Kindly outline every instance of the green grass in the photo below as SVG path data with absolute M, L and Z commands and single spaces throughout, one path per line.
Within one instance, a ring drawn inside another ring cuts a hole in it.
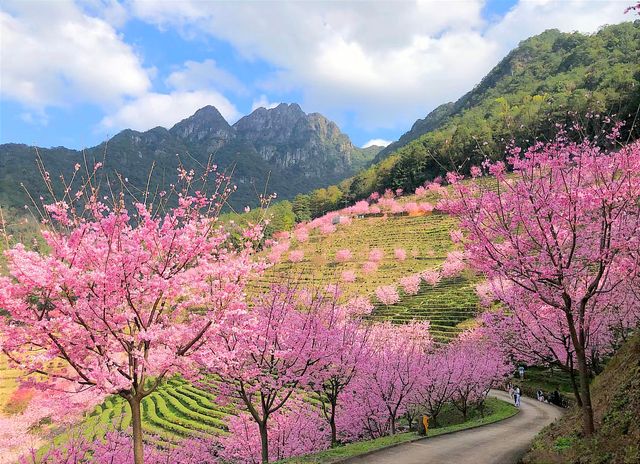
M 328 464 L 338 462 L 345 459 L 358 456 L 400 444 L 425 438 L 414 432 L 407 432 L 391 436 L 387 436 L 371 440 L 352 443 L 332 449 L 309 455 L 291 458 L 280 462 L 283 464 Z M 494 423 L 516 415 L 519 410 L 509 403 L 493 398 L 487 398 L 486 407 L 491 412 L 484 417 L 477 417 L 462 423 L 429 429 L 427 436 L 429 438 Z

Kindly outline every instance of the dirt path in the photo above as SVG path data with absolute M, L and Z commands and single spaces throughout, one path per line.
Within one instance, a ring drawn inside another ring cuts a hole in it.
M 562 415 L 562 409 L 523 396 L 521 411 L 513 417 L 497 423 L 438 437 L 429 438 L 387 449 L 365 456 L 344 461 L 350 464 L 428 464 L 432 463 L 471 464 L 505 464 L 516 463 L 528 449 L 532 440 L 542 428 Z M 500 391 L 492 391 L 491 396 L 508 401 L 510 396 Z

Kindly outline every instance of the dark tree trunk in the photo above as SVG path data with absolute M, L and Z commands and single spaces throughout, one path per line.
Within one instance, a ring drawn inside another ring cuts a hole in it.
M 132 419 L 131 418 L 133 438 L 134 464 L 144 464 L 144 453 L 142 435 L 141 401 L 141 399 L 138 395 L 132 394 L 126 397 L 131 409 Z
M 331 401 L 331 413 L 329 422 L 331 430 L 331 446 L 332 448 L 338 446 L 337 435 L 337 429 L 335 420 L 336 408 L 334 401 Z
M 267 426 L 266 421 L 259 423 L 259 428 L 261 439 L 261 456 L 262 464 L 267 464 L 269 461 L 268 438 Z
M 582 408 L 582 404 L 583 405 L 578 384 L 576 380 L 576 374 L 574 369 L 570 369 L 569 373 L 572 385 L 573 392 L 576 399 L 576 402 L 579 408 Z
M 584 436 L 588 437 L 592 435 L 595 429 L 594 425 L 593 412 L 590 393 L 590 375 L 588 366 L 586 360 L 586 356 L 583 347 L 575 350 L 578 363 L 578 368 L 580 383 L 580 395 L 582 399 L 583 427 Z

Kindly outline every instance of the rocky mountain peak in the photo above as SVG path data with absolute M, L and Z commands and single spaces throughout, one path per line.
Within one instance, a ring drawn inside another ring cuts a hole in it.
M 198 110 L 191 116 L 174 125 L 170 130 L 172 134 L 181 139 L 188 139 L 194 142 L 199 142 L 210 139 L 214 139 L 222 141 L 227 140 L 233 137 L 234 133 L 232 128 L 220 113 L 214 106 L 208 105 Z

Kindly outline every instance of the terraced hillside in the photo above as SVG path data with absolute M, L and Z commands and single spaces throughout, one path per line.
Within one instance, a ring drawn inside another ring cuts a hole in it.
M 263 291 L 271 284 L 285 278 L 298 279 L 304 284 L 321 286 L 339 282 L 346 297 L 358 295 L 368 295 L 375 302 L 374 291 L 378 286 L 396 284 L 403 277 L 430 269 L 436 269 L 442 264 L 448 253 L 456 248 L 450 237 L 450 231 L 456 228 L 454 219 L 447 214 L 435 214 L 411 217 L 404 215 L 381 217 L 354 218 L 349 223 L 338 225 L 336 232 L 325 235 L 315 230 L 306 242 L 301 243 L 293 239 L 288 253 L 297 250 L 305 252 L 302 262 L 289 262 L 286 254 L 282 261 L 269 270 L 261 281 L 254 286 L 253 291 Z M 462 276 L 443 280 L 433 287 L 422 282 L 420 291 L 416 296 L 403 295 L 400 302 L 391 306 L 377 305 L 371 316 L 372 321 L 390 320 L 400 324 L 415 319 L 431 321 L 434 335 L 437 339 L 447 339 L 459 332 L 463 323 L 476 314 L 477 299 L 474 289 L 478 277 L 466 271 Z M 376 248 L 382 250 L 384 254 L 376 272 L 365 272 L 362 265 L 368 261 L 369 252 Z M 342 249 L 349 249 L 354 257 L 346 262 L 337 262 L 336 253 Z M 342 271 L 353 271 L 356 275 L 355 282 L 342 282 L 341 277 Z M 394 254 L 396 248 L 406 250 L 406 260 L 398 260 Z
M 231 407 L 217 404 L 215 395 L 191 384 L 182 378 L 177 377 L 170 380 L 142 401 L 143 425 L 146 440 L 162 446 L 169 446 L 181 438 L 197 436 L 212 436 L 226 434 L 226 419 L 233 411 Z M 114 426 L 121 429 L 126 429 L 130 426 L 131 416 L 130 409 L 123 398 L 113 396 L 97 407 L 87 416 L 82 426 L 87 432 L 88 438 L 93 439 L 107 428 Z M 65 439 L 64 435 L 60 435 L 59 440 Z
M 475 293 L 475 284 L 477 280 L 475 276 L 469 274 L 449 279 L 444 279 L 437 285 L 433 287 L 426 287 L 423 283 L 420 294 L 413 296 L 406 296 L 397 304 L 387 306 L 379 305 L 370 317 L 374 320 L 391 320 L 396 323 L 408 322 L 414 319 L 429 320 L 431 324 L 431 333 L 436 341 L 446 341 L 460 332 L 468 323 L 470 318 L 476 314 L 478 300 Z
M 454 247 L 448 232 L 456 226 L 448 215 L 434 214 L 435 215 L 411 217 L 405 216 L 373 217 L 353 219 L 350 223 L 338 226 L 336 232 L 324 235 L 316 231 L 312 234 L 307 242 L 301 243 L 292 240 L 291 250 L 303 250 L 304 259 L 298 263 L 287 262 L 287 257 L 267 272 L 254 289 L 263 290 L 270 284 L 286 277 L 299 278 L 302 283 L 313 285 L 329 284 L 340 282 L 343 290 L 347 296 L 362 295 L 371 295 L 377 286 L 395 283 L 401 278 L 409 274 L 438 266 Z M 361 266 L 368 261 L 368 253 L 376 247 L 385 253 L 377 271 L 367 274 Z M 342 263 L 336 260 L 336 252 L 342 249 L 350 249 L 354 258 Z M 341 271 L 351 270 L 356 272 L 357 280 L 353 283 L 340 281 Z M 406 250 L 407 258 L 403 262 L 394 258 L 394 250 L 399 248 Z

